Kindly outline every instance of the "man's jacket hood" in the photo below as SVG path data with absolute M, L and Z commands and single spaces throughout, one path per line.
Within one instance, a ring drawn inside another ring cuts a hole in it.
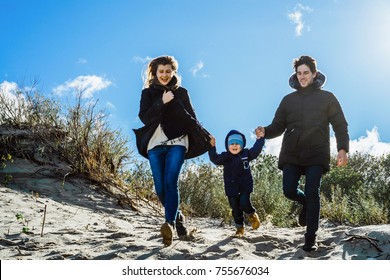
M 317 70 L 317 72 L 316 76 L 313 81 L 313 84 L 308 87 L 312 88 L 319 89 L 323 87 L 326 81 L 326 77 L 324 74 Z M 301 87 L 297 77 L 296 73 L 295 73 L 291 75 L 289 79 L 289 84 L 291 88 L 298 90 L 302 90 L 302 87 Z

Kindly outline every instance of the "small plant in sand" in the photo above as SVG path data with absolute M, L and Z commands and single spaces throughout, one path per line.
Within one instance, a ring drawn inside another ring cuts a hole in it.
M 13 161 L 12 156 L 9 154 L 5 155 L 1 155 L 0 165 L 1 169 L 5 169 L 7 165 L 7 164 L 5 163 L 10 162 L 12 163 Z
M 30 234 L 31 232 L 29 227 L 28 226 L 28 220 L 22 215 L 24 214 L 18 213 L 15 215 L 17 220 L 18 221 L 22 224 L 23 228 L 22 226 L 22 232 L 26 234 Z
M 11 163 L 13 162 L 12 156 L 9 154 L 5 154 L 7 155 L 1 155 L 0 160 L 0 169 L 5 169 L 6 167 L 8 162 Z M 8 185 L 12 178 L 12 176 L 8 174 L 5 174 L 3 181 L 1 182 L 4 186 L 8 186 Z

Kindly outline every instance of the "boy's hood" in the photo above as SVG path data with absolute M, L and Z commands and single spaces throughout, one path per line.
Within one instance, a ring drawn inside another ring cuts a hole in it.
M 246 140 L 245 135 L 240 132 L 236 130 L 231 130 L 227 135 L 225 138 L 225 147 L 227 151 L 229 151 L 228 144 L 228 139 L 230 135 L 234 134 L 238 134 L 242 136 L 243 138 L 243 146 L 242 148 L 244 149 L 246 145 Z

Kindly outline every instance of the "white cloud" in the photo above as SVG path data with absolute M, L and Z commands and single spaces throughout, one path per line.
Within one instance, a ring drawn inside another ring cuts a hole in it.
M 7 96 L 11 96 L 15 95 L 18 90 L 18 86 L 15 82 L 11 82 L 5 81 L 0 84 L 0 93 L 5 95 Z
M 350 142 L 350 152 L 351 154 L 355 153 L 359 153 L 368 154 L 375 156 L 380 156 L 384 154 L 390 154 L 390 143 L 381 142 L 379 133 L 377 127 L 375 127 L 370 131 L 366 130 L 366 136 L 359 137 L 358 139 L 352 140 Z M 333 136 L 331 139 L 331 149 L 332 153 L 336 153 L 336 141 Z
M 106 104 L 108 108 L 115 110 L 116 110 L 116 109 L 115 105 L 110 102 L 107 102 Z
M 144 64 L 147 63 L 152 60 L 152 58 L 148 56 L 144 58 L 138 56 L 134 56 L 133 58 L 133 62 L 134 61 L 138 63 Z
M 5 103 L 3 104 L 11 108 L 18 108 L 18 103 L 20 98 L 24 98 L 24 96 L 20 95 L 18 99 L 17 94 L 17 92 L 21 90 L 19 89 L 18 85 L 14 82 L 11 82 L 5 81 L 0 84 L 1 103 Z M 0 106 L 1 109 L 3 107 L 1 106 Z
M 190 69 L 190 70 L 195 78 L 196 74 L 197 76 L 198 71 L 199 71 L 204 67 L 204 63 L 201 61 L 199 61 L 195 66 Z
M 16 83 L 12 82 L 5 81 L 0 84 L 0 109 L 1 115 L 6 115 L 9 117 L 14 116 L 18 116 L 22 120 L 24 120 L 24 106 L 26 102 L 24 95 L 17 93 L 22 91 L 21 90 Z M 0 116 L 0 122 L 2 122 L 2 116 Z
M 288 18 L 295 24 L 295 33 L 298 37 L 302 36 L 302 33 L 305 26 L 305 24 L 303 20 L 303 17 L 304 13 L 309 13 L 313 11 L 314 10 L 307 6 L 303 6 L 302 4 L 297 4 L 295 7 L 293 12 L 287 14 Z M 311 27 L 306 27 L 309 32 L 310 28 Z
M 199 61 L 195 66 L 190 69 L 191 72 L 194 77 L 198 76 L 199 73 L 198 72 L 204 68 L 204 64 L 203 61 Z M 205 73 L 201 73 L 200 77 L 201 76 L 203 78 L 209 78 L 210 76 L 209 74 Z
M 279 156 L 281 146 L 282 142 L 282 136 L 276 138 L 267 140 L 265 142 L 264 151 L 266 154 L 270 154 L 274 156 Z
M 390 143 L 382 142 L 381 143 L 379 133 L 377 127 L 375 127 L 370 131 L 366 131 L 367 135 L 354 140 L 350 140 L 350 149 L 349 153 L 352 154 L 356 153 L 369 154 L 375 156 L 379 156 L 390 153 Z M 265 145 L 264 152 L 275 156 L 279 156 L 281 146 L 282 142 L 282 136 L 272 139 L 266 140 Z M 337 154 L 336 139 L 334 136 L 330 138 L 331 148 L 331 154 Z
M 83 58 L 79 58 L 77 62 L 77 64 L 85 64 L 89 62 L 87 60 Z
M 69 93 L 83 92 L 83 98 L 91 98 L 95 92 L 97 92 L 106 88 L 112 84 L 112 82 L 108 80 L 98 76 L 92 75 L 88 75 L 86 76 L 80 76 L 72 80 L 68 81 L 63 84 L 58 86 L 53 89 L 54 94 L 59 96 L 63 96 Z

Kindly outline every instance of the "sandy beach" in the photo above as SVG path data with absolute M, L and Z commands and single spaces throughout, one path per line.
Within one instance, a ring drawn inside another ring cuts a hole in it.
M 67 176 L 71 168 L 55 153 L 37 148 L 36 142 L 27 131 L 6 129 L 0 133 L 5 137 L 18 137 L 23 154 L 29 153 L 27 157 L 13 156 L 13 162 L 6 162 L 5 168 L 0 168 L 0 216 L 0 260 L 7 260 L 239 260 L 390 260 L 390 225 L 372 225 L 360 227 L 336 226 L 322 219 L 318 236 L 319 247 L 317 251 L 309 253 L 302 250 L 305 227 L 279 228 L 266 221 L 262 221 L 260 228 L 256 230 L 247 227 L 243 238 L 234 237 L 235 228 L 217 219 L 190 217 L 186 221 L 192 237 L 189 241 L 180 240 L 176 235 L 170 247 L 163 246 L 160 230 L 161 225 L 164 221 L 163 212 L 160 206 L 144 200 L 133 200 L 132 207 L 123 203 L 120 197 L 110 194 L 96 184 L 80 176 Z
M 307 259 L 332 260 L 365 260 L 369 259 L 386 260 L 390 259 L 390 225 L 376 225 L 360 227 L 339 226 L 335 227 L 323 220 L 318 234 L 319 247 L 317 251 L 309 253 L 302 250 L 304 228 L 278 228 L 264 222 L 259 229 L 253 230 L 248 226 L 244 238 L 234 238 L 234 227 L 230 225 L 223 225 L 220 220 L 205 218 L 189 218 L 187 224 L 193 233 L 193 239 L 189 241 L 179 240 L 176 235 L 172 245 L 168 247 L 163 246 L 159 230 L 163 220 L 162 212 L 144 203 L 137 205 L 139 211 L 121 207 L 116 199 L 80 179 L 68 181 L 63 185 L 60 180 L 53 178 L 41 178 L 37 175 L 14 177 L 15 185 L 11 186 L 0 185 L 1 222 L 0 255 L 1 260 L 56 260 L 60 259 L 101 260 L 121 259 L 126 260 L 252 260 L 256 259 L 277 260 L 303 260 Z

